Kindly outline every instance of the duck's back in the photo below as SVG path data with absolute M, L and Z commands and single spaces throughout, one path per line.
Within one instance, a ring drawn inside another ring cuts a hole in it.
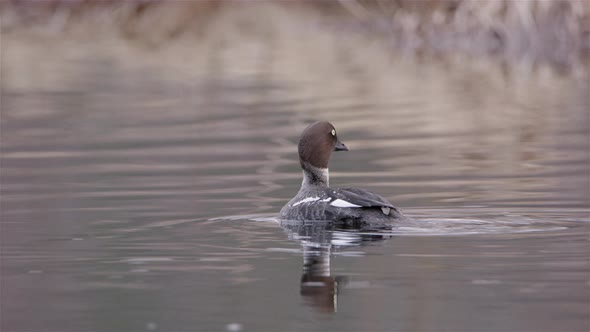
M 354 188 L 334 188 L 323 187 L 321 188 L 309 188 L 303 189 L 288 203 L 281 209 L 281 219 L 294 220 L 324 220 L 349 224 L 387 224 L 403 218 L 403 214 L 388 201 L 381 196 L 362 189 Z

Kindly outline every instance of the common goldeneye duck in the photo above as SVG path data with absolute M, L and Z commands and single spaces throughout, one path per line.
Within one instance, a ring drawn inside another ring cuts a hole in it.
M 321 121 L 310 125 L 302 132 L 298 146 L 299 159 L 303 172 L 303 181 L 300 189 L 296 196 L 287 203 L 280 211 L 280 219 L 285 220 L 318 220 L 331 221 L 348 225 L 369 225 L 386 224 L 405 217 L 387 200 L 381 196 L 362 189 L 352 188 L 330 188 L 328 164 L 333 151 L 348 151 L 347 146 L 339 140 L 335 129 L 329 122 Z

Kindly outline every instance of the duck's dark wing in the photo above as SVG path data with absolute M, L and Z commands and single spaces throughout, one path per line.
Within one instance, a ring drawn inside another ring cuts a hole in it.
M 327 220 L 344 221 L 346 225 L 353 224 L 363 225 L 384 226 L 390 225 L 393 221 L 405 220 L 405 216 L 386 199 L 379 195 L 362 189 L 352 188 L 342 188 L 334 189 L 328 188 L 324 192 L 328 196 L 320 200 L 324 205 L 324 211 Z
M 363 207 L 367 208 L 372 207 L 384 207 L 392 209 L 398 212 L 396 208 L 387 200 L 381 196 L 362 189 L 352 188 L 337 188 L 329 192 L 329 196 L 332 198 L 330 205 L 338 207 Z

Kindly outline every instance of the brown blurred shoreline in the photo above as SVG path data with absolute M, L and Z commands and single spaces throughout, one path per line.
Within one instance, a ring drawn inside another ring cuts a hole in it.
M 74 35 L 95 37 L 100 34 L 112 34 L 153 47 L 159 47 L 177 39 L 203 35 L 229 10 L 248 9 L 254 17 L 239 24 L 243 33 L 273 34 L 274 26 L 266 24 L 261 27 L 258 21 L 265 21 L 276 12 L 311 17 L 323 27 L 345 34 L 350 32 L 375 39 L 396 51 L 411 55 L 436 55 L 463 54 L 473 56 L 492 56 L 508 62 L 528 62 L 570 67 L 587 66 L 590 53 L 590 5 L 582 0 L 544 1 L 540 0 L 522 1 L 500 0 L 474 1 L 455 0 L 451 1 L 434 0 L 422 1 L 401 0 L 393 1 L 366 0 L 344 1 L 163 1 L 148 0 L 126 1 L 61 0 L 39 1 L 19 1 L 13 0 L 0 3 L 0 20 L 3 34 L 30 32 L 43 35 L 66 36 Z

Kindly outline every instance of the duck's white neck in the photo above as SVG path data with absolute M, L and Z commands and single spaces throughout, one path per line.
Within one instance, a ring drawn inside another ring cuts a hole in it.
M 329 187 L 329 168 L 320 168 L 313 166 L 307 163 L 303 168 L 303 178 L 302 187 L 311 186 L 320 186 Z

